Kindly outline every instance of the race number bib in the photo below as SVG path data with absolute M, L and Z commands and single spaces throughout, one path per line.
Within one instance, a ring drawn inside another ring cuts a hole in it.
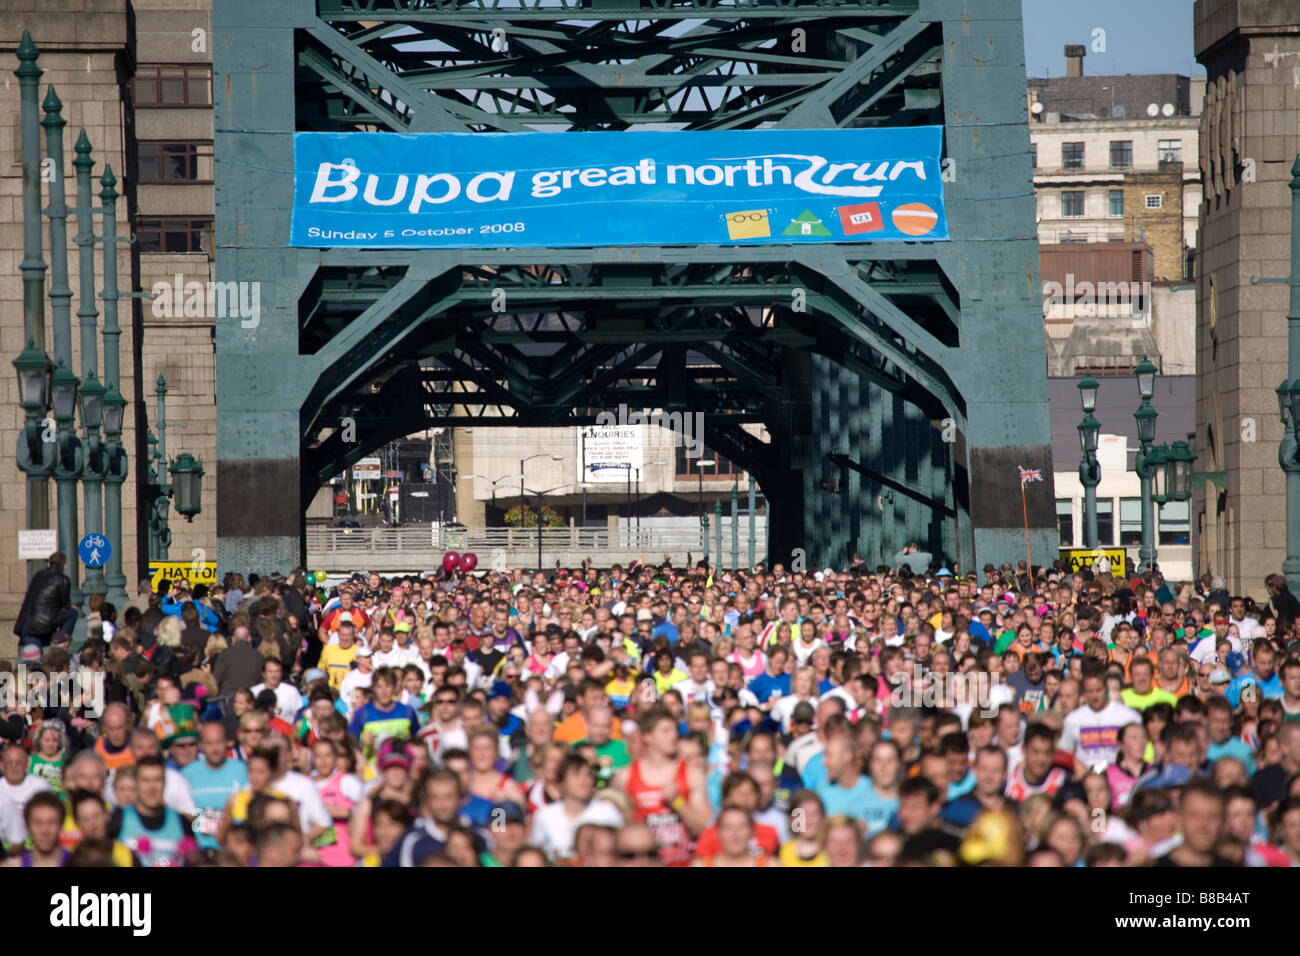
M 221 811 L 208 808 L 200 808 L 193 821 L 193 829 L 196 835 L 216 838 L 218 834 L 222 816 Z

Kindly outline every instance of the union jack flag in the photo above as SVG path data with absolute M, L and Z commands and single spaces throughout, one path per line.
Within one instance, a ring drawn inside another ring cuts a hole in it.
M 1043 481 L 1043 476 L 1041 470 L 1037 469 L 1028 469 L 1023 467 L 1019 467 L 1019 475 L 1022 486 L 1028 482 Z

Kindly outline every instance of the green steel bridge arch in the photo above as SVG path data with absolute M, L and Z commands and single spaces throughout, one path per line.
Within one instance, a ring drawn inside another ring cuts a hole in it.
M 780 561 L 802 548 L 810 563 L 884 560 L 910 538 L 962 564 L 1013 559 L 1024 550 L 1017 465 L 1052 472 L 1019 0 L 762 0 L 228 0 L 215 6 L 216 281 L 260 281 L 262 311 L 257 324 L 229 320 L 217 326 L 219 566 L 258 570 L 297 565 L 303 554 L 303 510 L 323 482 L 386 441 L 432 426 L 545 426 L 594 424 L 598 412 L 620 406 L 704 412 L 707 444 L 755 475 L 770 504 L 768 557 Z M 489 132 L 588 130 L 872 127 L 943 124 L 950 242 L 560 249 L 378 250 L 289 248 L 294 131 Z M 1027 510 L 1031 544 L 1043 556 L 1057 547 L 1050 483 Z M 771 442 L 757 441 L 743 425 L 764 423 Z M 355 442 L 343 442 L 343 420 L 355 422 Z

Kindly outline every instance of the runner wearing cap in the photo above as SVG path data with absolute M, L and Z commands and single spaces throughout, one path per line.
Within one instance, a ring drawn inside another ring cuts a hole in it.
M 363 645 L 358 645 L 356 626 L 349 615 L 339 622 L 336 635 L 338 643 L 328 643 L 321 651 L 319 665 L 327 673 L 331 689 L 338 691 Z

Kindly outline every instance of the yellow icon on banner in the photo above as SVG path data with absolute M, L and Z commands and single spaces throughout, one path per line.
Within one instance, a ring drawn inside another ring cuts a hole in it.
M 740 239 L 770 237 L 770 225 L 767 211 L 763 209 L 732 212 L 725 214 L 730 239 Z

